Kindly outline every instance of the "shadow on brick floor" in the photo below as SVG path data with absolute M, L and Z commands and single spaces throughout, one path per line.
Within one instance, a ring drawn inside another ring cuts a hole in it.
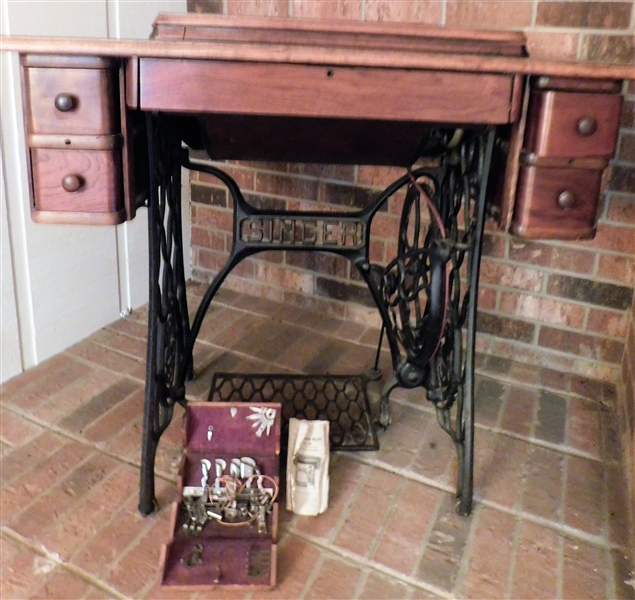
M 297 517 L 282 511 L 278 588 L 271 592 L 218 591 L 218 598 L 633 598 L 627 536 L 630 525 L 612 410 L 612 389 L 604 384 L 482 355 L 478 360 L 475 507 L 470 518 L 459 518 L 454 511 L 455 454 L 451 440 L 438 427 L 434 413 L 420 392 L 395 390 L 391 403 L 393 423 L 380 439 L 381 451 L 368 453 L 342 453 L 332 456 L 330 509 L 318 518 Z M 160 545 L 169 539 L 169 506 L 176 496 L 175 476 L 181 453 L 180 408 L 161 441 L 156 464 L 159 512 L 143 519 L 136 510 L 143 396 L 146 309 L 141 309 L 3 385 L 0 391 L 0 449 L 2 456 L 0 598 L 197 598 L 205 596 L 162 589 L 157 584 Z M 189 399 L 205 399 L 214 371 L 363 373 L 372 365 L 378 331 L 294 308 L 223 291 L 206 320 L 194 353 L 197 378 L 187 386 Z M 200 286 L 190 286 L 191 302 L 201 295 Z M 388 372 L 388 354 L 382 353 L 382 367 Z M 370 394 L 376 403 L 379 385 Z

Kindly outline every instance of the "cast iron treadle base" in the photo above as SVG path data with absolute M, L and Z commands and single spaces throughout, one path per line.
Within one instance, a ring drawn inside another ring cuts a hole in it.
M 278 402 L 282 404 L 283 427 L 281 432 L 284 440 L 288 434 L 288 423 L 290 418 L 313 420 L 328 420 L 330 424 L 330 440 L 331 450 L 357 451 L 362 450 L 379 450 L 379 443 L 370 409 L 367 392 L 368 378 L 364 375 L 305 375 L 220 373 L 216 373 L 212 381 L 208 401 L 241 402 Z

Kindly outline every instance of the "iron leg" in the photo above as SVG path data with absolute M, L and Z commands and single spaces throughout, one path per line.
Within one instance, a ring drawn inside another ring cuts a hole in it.
M 396 375 L 394 373 L 383 387 L 381 395 L 380 406 L 379 425 L 385 429 L 391 424 L 391 418 L 389 412 L 389 395 L 394 389 L 400 385 Z

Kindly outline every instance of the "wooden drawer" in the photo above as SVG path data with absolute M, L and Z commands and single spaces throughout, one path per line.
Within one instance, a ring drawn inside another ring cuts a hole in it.
M 24 71 L 26 95 L 25 111 L 28 131 L 35 134 L 93 135 L 117 133 L 120 129 L 118 110 L 116 104 L 118 97 L 116 82 L 117 71 L 112 69 L 56 68 L 26 67 Z
M 523 167 L 520 171 L 518 194 L 515 209 L 513 230 L 516 234 L 530 238 L 544 238 L 571 239 L 588 238 L 594 235 L 595 220 L 602 179 L 602 170 L 533 167 Z
M 140 109 L 190 113 L 214 113 L 295 117 L 319 117 L 398 121 L 508 124 L 517 98 L 512 94 L 513 80 L 512 75 L 480 74 L 460 72 L 338 67 L 150 58 L 140 58 Z
M 31 148 L 33 194 L 35 211 L 62 213 L 91 213 L 93 223 L 110 224 L 118 223 L 125 219 L 125 214 L 121 176 L 121 155 L 120 151 L 50 149 L 46 148 Z M 35 220 L 51 222 L 63 222 L 64 214 L 57 220 L 49 215 L 42 215 Z M 100 221 L 97 213 L 105 213 Z
M 622 97 L 618 94 L 572 93 L 556 91 L 533 91 L 531 95 L 525 149 L 539 156 L 570 158 L 591 157 L 612 157 L 615 149 L 622 101 Z

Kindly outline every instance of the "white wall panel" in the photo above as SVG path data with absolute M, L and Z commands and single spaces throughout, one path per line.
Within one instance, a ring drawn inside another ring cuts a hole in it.
M 13 55 L 9 72 L 2 75 L 6 78 L 7 102 L 13 102 L 15 108 L 2 118 L 5 171 L 7 181 L 9 225 L 14 238 L 21 242 L 13 246 L 18 292 L 18 313 L 30 321 L 31 335 L 21 335 L 23 361 L 26 368 L 49 357 L 117 318 L 119 313 L 118 273 L 115 230 L 108 227 L 77 227 L 35 224 L 30 220 L 28 190 L 24 166 L 24 137 L 20 125 L 22 121 L 18 65 Z M 13 34 L 71 36 L 80 33 L 84 36 L 103 37 L 107 35 L 106 0 L 99 2 L 6 2 L 3 21 L 4 33 Z
M 2 150 L 2 168 L 5 176 L 6 204 L 1 208 L 8 218 L 0 231 L 2 246 L 2 300 L 8 311 L 2 315 L 2 348 L 0 382 L 15 372 L 16 356 L 25 369 L 58 352 L 119 317 L 121 312 L 144 303 L 147 298 L 147 214 L 141 209 L 135 221 L 116 227 L 87 227 L 33 224 L 30 216 L 17 56 L 3 53 L 0 59 L 0 115 Z M 155 2 L 120 0 L 68 0 L 46 1 L 0 0 L 0 29 L 3 34 L 78 37 L 122 37 L 146 39 L 151 31 L 151 23 L 159 11 L 186 11 L 186 1 Z M 7 261 L 5 254 L 11 232 L 11 260 Z
M 19 338 L 15 292 L 11 259 L 11 248 L 7 222 L 6 199 L 5 188 L 2 165 L 0 163 L 0 360 L 0 382 L 8 379 L 22 370 L 20 344 L 16 342 Z

